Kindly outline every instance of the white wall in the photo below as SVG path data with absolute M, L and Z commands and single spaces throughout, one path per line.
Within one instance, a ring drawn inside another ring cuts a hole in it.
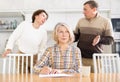
M 24 8 L 29 10 L 30 9 L 36 9 L 40 8 L 49 9 L 72 9 L 70 8 L 74 9 L 78 8 L 77 9 L 79 8 L 80 10 L 82 7 L 81 6 L 84 1 L 87 1 L 85 0 L 39 0 L 39 3 L 38 0 L 24 0 Z
M 52 31 L 55 25 L 59 22 L 64 22 L 67 23 L 73 30 L 75 28 L 76 24 L 79 19 L 79 18 L 83 16 L 82 12 L 78 11 L 66 11 L 62 10 L 64 11 L 61 10 L 59 11 L 48 11 L 49 17 L 45 24 L 42 26 L 45 27 L 48 31 Z M 31 14 L 25 14 L 25 19 L 29 21 L 31 20 Z
M 120 0 L 111 0 L 111 8 L 110 6 L 111 10 L 111 17 L 114 18 L 120 18 Z
M 65 22 L 66 23 L 74 30 L 76 25 L 78 21 L 81 17 L 84 17 L 82 11 L 78 10 L 71 10 L 73 9 L 69 10 L 63 10 L 65 9 L 61 10 L 48 10 L 49 17 L 45 24 L 42 26 L 45 28 L 49 31 L 52 31 L 55 25 L 59 22 Z M 100 10 L 100 13 L 104 16 L 108 18 L 110 17 L 110 11 L 108 10 Z M 31 21 L 32 12 L 28 12 L 30 13 L 25 13 L 25 20 L 30 21 Z
M 42 8 L 46 10 L 64 10 L 62 9 L 67 10 L 75 10 L 73 9 L 77 10 L 76 9 L 81 11 L 83 9 L 82 6 L 83 8 L 83 3 L 88 0 L 0 0 L 0 12 L 5 11 L 5 12 L 8 11 L 25 11 L 34 10 Z M 106 9 L 111 11 L 111 17 L 117 18 L 118 16 L 120 19 L 120 8 L 119 10 L 120 4 L 119 6 L 120 0 L 96 0 L 99 4 L 99 8 L 102 9 Z
M 12 10 L 20 10 L 24 8 L 24 3 L 23 5 L 24 1 L 23 3 L 24 0 L 0 0 L 0 9 L 1 11 Z
M 84 2 L 88 0 L 0 0 L 0 10 L 32 10 L 41 8 L 46 9 L 80 9 L 81 11 Z M 120 12 L 120 8 L 119 10 L 120 4 L 119 6 L 120 0 L 96 0 L 99 4 L 100 9 L 111 9 L 111 11 L 116 13 L 119 12 Z

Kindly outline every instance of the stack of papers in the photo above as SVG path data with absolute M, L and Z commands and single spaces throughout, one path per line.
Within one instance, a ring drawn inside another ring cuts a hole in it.
M 67 77 L 74 76 L 72 74 L 39 74 L 39 77 Z

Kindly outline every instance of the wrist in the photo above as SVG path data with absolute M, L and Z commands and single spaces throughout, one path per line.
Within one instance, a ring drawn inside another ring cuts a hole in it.
M 7 49 L 5 50 L 11 52 L 11 49 Z

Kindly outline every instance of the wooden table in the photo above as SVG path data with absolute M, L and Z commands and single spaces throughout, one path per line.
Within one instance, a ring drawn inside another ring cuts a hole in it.
M 47 77 L 42 78 L 35 74 L 25 74 L 21 75 L 23 74 L 17 74 L 19 75 L 15 74 L 8 75 L 6 74 L 7 75 L 1 74 L 0 75 L 0 82 L 120 82 L 120 74 L 97 74 L 91 73 L 91 75 L 90 76 L 86 76 L 86 78 L 84 75 L 84 77 L 79 74 L 74 74 L 73 76 L 67 77 L 60 77 L 54 78 L 56 77 L 52 78 L 54 77 L 50 78 L 51 77 L 47 78 L 49 77 L 45 78 Z

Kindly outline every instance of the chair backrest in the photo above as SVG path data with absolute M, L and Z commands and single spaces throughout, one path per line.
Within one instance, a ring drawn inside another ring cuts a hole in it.
M 33 54 L 8 54 L 6 58 L 3 59 L 3 69 L 2 73 L 4 74 L 7 73 L 11 74 L 11 73 L 15 74 L 13 73 L 22 73 L 20 74 L 26 73 L 27 74 L 29 70 L 28 69 L 28 65 L 30 65 L 30 73 L 32 73 L 33 63 Z
M 120 60 L 119 55 L 120 54 L 114 53 L 115 54 L 111 53 L 112 54 L 106 53 L 94 53 L 93 56 L 94 68 L 94 72 L 97 73 L 116 73 L 120 72 L 120 68 L 119 63 L 120 63 L 119 58 Z

